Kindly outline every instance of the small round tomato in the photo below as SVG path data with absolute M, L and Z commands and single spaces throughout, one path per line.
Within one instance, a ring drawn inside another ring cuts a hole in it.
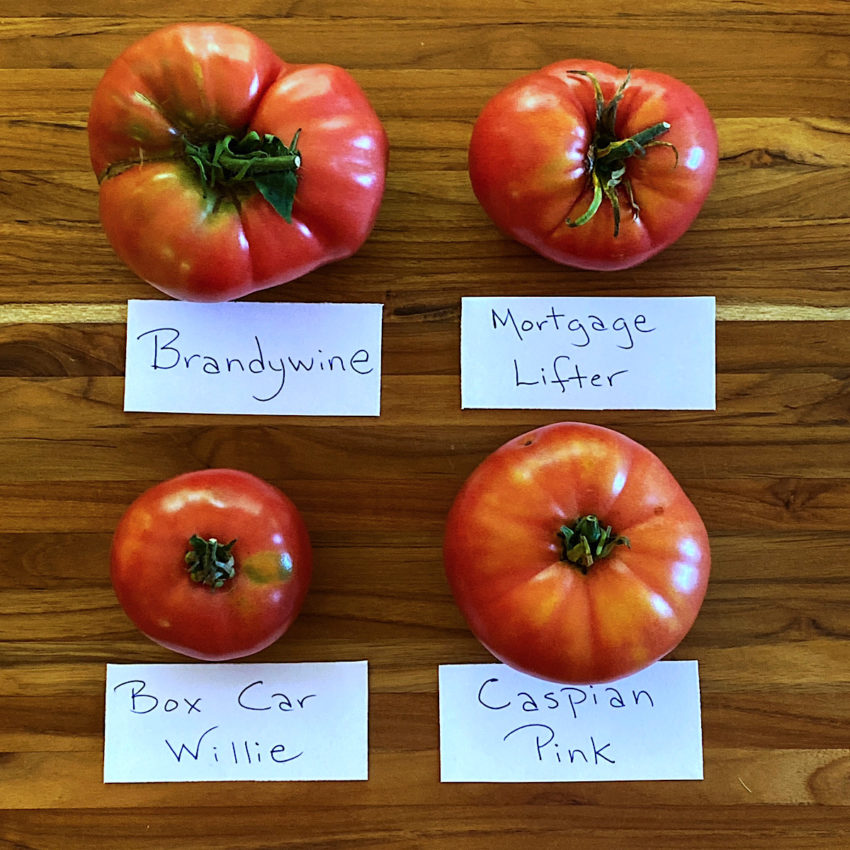
M 383 195 L 388 152 L 386 132 L 362 89 L 346 70 L 327 63 L 291 64 L 278 57 L 269 45 L 243 28 L 221 23 L 179 23 L 159 29 L 129 46 L 106 70 L 93 95 L 88 122 L 90 161 L 100 184 L 100 220 L 116 253 L 137 275 L 172 297 L 194 301 L 225 301 L 290 281 L 330 262 L 349 257 L 361 247 L 373 227 Z
M 487 103 L 474 125 L 469 148 L 469 172 L 472 188 L 484 210 L 503 231 L 548 259 L 575 267 L 598 270 L 625 269 L 643 262 L 682 237 L 700 210 L 713 184 L 718 161 L 718 141 L 714 122 L 702 99 L 686 84 L 666 74 L 648 70 L 626 71 L 605 63 L 587 60 L 565 60 L 547 66 L 510 83 Z
M 709 537 L 697 511 L 661 460 L 646 448 L 617 431 L 588 424 L 565 422 L 542 427 L 509 441 L 484 460 L 464 483 L 448 515 L 444 547 L 445 568 L 454 596 L 473 633 L 492 654 L 514 668 L 544 679 L 574 684 L 605 682 L 635 673 L 674 650 L 691 627 L 705 596 L 710 567 Z
M 251 474 L 231 469 L 209 469 L 182 474 L 148 489 L 131 504 L 116 527 L 111 552 L 111 578 L 118 600 L 134 624 L 154 642 L 190 657 L 207 660 L 226 660 L 253 654 L 275 642 L 290 626 L 299 612 L 311 581 L 312 552 L 307 529 L 295 505 L 278 489 Z

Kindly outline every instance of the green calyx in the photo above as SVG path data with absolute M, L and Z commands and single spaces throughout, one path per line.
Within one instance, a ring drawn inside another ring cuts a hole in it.
M 663 146 L 671 148 L 676 155 L 674 167 L 678 164 L 678 153 L 671 143 L 657 140 L 659 136 L 667 132 L 671 125 L 666 122 L 658 122 L 625 139 L 618 139 L 616 132 L 616 120 L 618 108 L 631 77 L 630 71 L 610 101 L 605 101 L 599 81 L 592 73 L 580 69 L 567 72 L 588 78 L 594 87 L 596 116 L 594 134 L 587 152 L 589 178 L 593 189 L 593 197 L 587 210 L 575 219 L 566 218 L 566 224 L 571 227 L 578 227 L 590 221 L 597 212 L 606 198 L 611 203 L 614 219 L 614 237 L 619 234 L 621 211 L 619 186 L 624 188 L 633 216 L 637 218 L 640 211 L 626 173 L 626 160 L 634 155 L 644 156 L 648 147 Z
M 610 525 L 604 527 L 595 515 L 587 515 L 577 520 L 572 526 L 562 525 L 557 535 L 561 538 L 561 560 L 569 563 L 579 568 L 583 574 L 587 574 L 588 570 L 596 561 L 608 557 L 615 548 L 620 545 L 630 546 L 629 538 L 614 534 Z
M 253 130 L 240 139 L 233 135 L 199 144 L 184 140 L 186 160 L 197 170 L 205 189 L 225 194 L 246 186 L 254 186 L 286 221 L 290 223 L 302 156 L 298 150 L 299 129 L 288 146 L 273 134 L 261 135 Z
M 205 539 L 195 534 L 189 540 L 190 549 L 185 556 L 186 568 L 192 581 L 206 585 L 212 589 L 219 589 L 235 576 L 235 560 L 231 550 L 236 542 L 235 539 L 226 544 L 221 544 L 214 538 Z

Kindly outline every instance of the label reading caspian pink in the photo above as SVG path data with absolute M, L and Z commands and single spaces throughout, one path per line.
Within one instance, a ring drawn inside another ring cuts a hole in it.
M 624 679 L 595 685 L 572 685 L 541 680 L 518 672 L 502 664 L 444 665 L 439 668 L 439 694 L 441 777 L 443 782 L 550 782 L 640 780 L 694 780 L 703 778 L 702 732 L 697 661 L 663 661 Z

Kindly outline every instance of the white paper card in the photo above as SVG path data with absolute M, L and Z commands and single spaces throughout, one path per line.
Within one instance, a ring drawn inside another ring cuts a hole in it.
M 208 304 L 170 300 L 131 300 L 128 305 L 125 399 L 126 411 L 231 414 L 377 416 L 380 412 L 382 304 L 225 302 Z
M 715 409 L 715 299 L 711 297 L 613 297 L 609 298 L 477 297 L 462 299 L 461 342 L 462 407 L 501 409 Z
M 187 664 L 107 665 L 104 779 L 109 784 L 172 781 L 267 780 L 364 780 L 368 778 L 368 670 L 366 661 L 277 664 Z
M 696 661 L 659 662 L 637 674 L 608 684 L 574 686 L 557 684 L 527 676 L 501 664 L 453 665 L 439 667 L 439 686 L 441 777 L 443 782 L 558 782 L 581 781 L 703 779 L 703 763 L 698 670 Z

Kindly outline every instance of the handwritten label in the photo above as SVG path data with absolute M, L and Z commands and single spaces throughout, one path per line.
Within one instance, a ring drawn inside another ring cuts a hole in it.
M 160 300 L 133 300 L 128 303 L 125 410 L 132 411 L 228 414 L 349 415 L 378 416 L 380 408 L 382 304 L 228 302 L 211 304 Z
M 601 409 L 715 409 L 715 300 L 710 297 L 678 298 L 586 298 L 495 297 L 462 299 L 461 354 L 462 407 L 466 408 Z
M 104 782 L 131 782 L 247 780 L 367 780 L 368 771 L 368 706 L 367 661 L 300 664 L 201 664 L 107 665 Z
M 561 685 L 524 675 L 502 664 L 456 665 L 439 667 L 441 779 L 445 782 L 535 782 L 688 779 L 703 779 L 702 740 L 698 673 L 696 661 L 660 662 L 635 675 L 611 683 L 595 685 Z

